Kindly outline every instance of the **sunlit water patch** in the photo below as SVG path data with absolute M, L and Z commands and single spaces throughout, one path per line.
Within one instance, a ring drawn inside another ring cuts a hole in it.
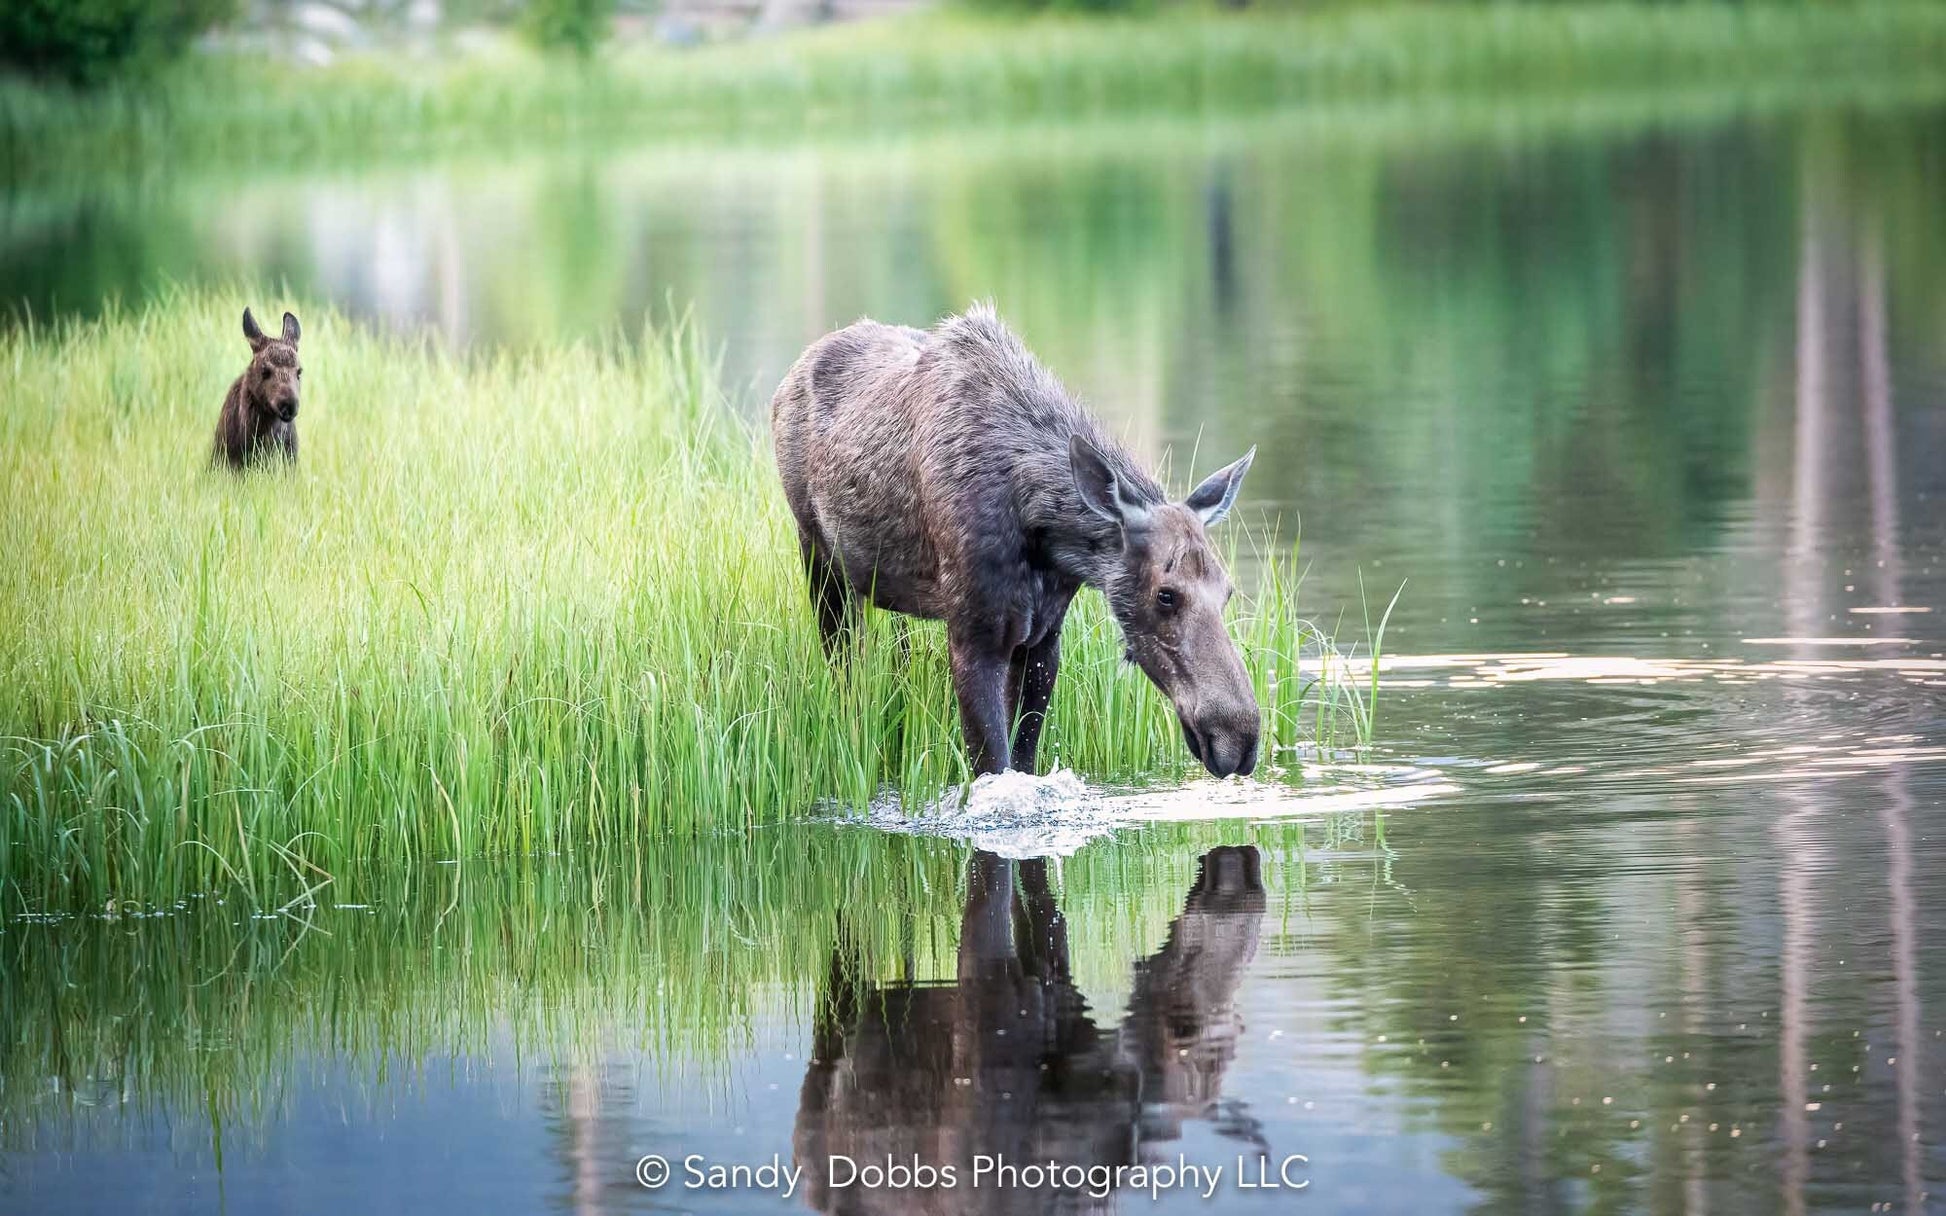
M 1379 749 L 1440 770 L 1471 792 L 1518 800 L 1578 801 L 1591 793 L 1670 796 L 1698 787 L 1825 782 L 1867 775 L 1905 774 L 1927 790 L 1946 783 L 1946 704 L 1935 690 L 1946 685 L 1946 660 L 1935 654 L 1829 656 L 1815 639 L 1785 639 L 1802 653 L 1773 658 L 1752 655 L 1711 658 L 1549 653 L 1390 655 L 1381 662 L 1381 693 L 1414 721 Z M 1434 756 L 1424 747 L 1429 738 L 1451 745 L 1452 755 Z

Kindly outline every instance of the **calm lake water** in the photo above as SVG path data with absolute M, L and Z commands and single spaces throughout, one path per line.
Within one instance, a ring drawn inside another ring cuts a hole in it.
M 753 410 L 804 342 L 861 314 L 914 323 L 990 296 L 1059 373 L 1182 481 L 1258 443 L 1247 518 L 1302 546 L 1313 610 L 1349 642 L 1404 584 L 1388 633 L 1377 746 L 1364 756 L 1282 756 L 1306 776 L 1298 795 L 1207 784 L 1116 797 L 1110 831 L 1057 860 L 1008 859 L 950 840 L 821 823 L 702 843 L 648 842 L 633 863 L 458 864 L 338 894 L 307 923 L 203 902 L 159 919 L 11 920 L 0 929 L 0 1208 L 24 1212 L 1039 1211 L 1946 1211 L 1946 166 L 1946 111 L 1910 110 L 1652 120 L 1273 119 L 959 134 L 930 141 L 714 152 L 644 149 L 349 173 L 17 187 L 0 202 L 0 291 L 46 317 L 207 277 L 263 279 L 459 345 L 514 346 L 638 325 L 645 311 L 691 306 Z M 1094 1174 L 1071 1189 L 978 1163 L 1220 1169 L 1216 1180 Z M 690 1189 L 687 1155 L 716 1166 L 806 1165 L 797 1181 Z M 926 1192 L 875 1189 L 866 1165 L 954 1167 Z M 675 1176 L 650 1190 L 635 1172 L 654 1153 Z

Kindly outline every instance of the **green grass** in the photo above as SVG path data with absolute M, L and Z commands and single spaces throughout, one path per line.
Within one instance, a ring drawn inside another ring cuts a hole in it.
M 468 357 L 376 332 L 301 303 L 307 373 L 298 468 L 240 478 L 207 467 L 208 434 L 226 384 L 242 364 L 241 294 L 176 291 L 136 312 L 0 336 L 0 509 L 9 561 L 0 568 L 0 907 L 57 910 L 223 889 L 270 908 L 376 866 L 630 847 L 647 835 L 727 832 L 863 804 L 892 790 L 928 798 L 966 775 L 938 628 L 920 626 L 904 661 L 889 617 L 875 612 L 859 658 L 842 677 L 823 661 L 805 599 L 793 535 L 763 437 L 719 393 L 701 339 L 680 325 L 625 342 Z M 1120 639 L 1091 593 L 1072 620 L 1044 757 L 1097 777 L 1176 776 L 1189 762 L 1167 703 L 1121 660 Z M 1233 616 L 1277 745 L 1355 740 L 1352 677 L 1319 683 L 1323 639 L 1299 616 L 1289 561 L 1272 561 Z M 284 303 L 259 295 L 259 312 L 274 317 Z
M 1946 6 L 1869 0 L 1854 4 L 1628 4 L 1364 6 L 1304 13 L 1172 13 L 1144 19 L 980 19 L 951 11 L 686 51 L 617 48 L 586 66 L 541 57 L 512 44 L 425 59 L 380 53 L 351 57 L 311 71 L 239 56 L 199 56 L 160 80 L 83 95 L 11 80 L 0 88 L 0 139 L 14 177 L 140 165 L 305 163 L 476 147 L 709 135 L 974 125 L 1053 116 L 1252 110 L 1350 98 L 1422 95 L 1574 95 L 1684 87 L 1829 89 L 1843 82 L 1880 87 L 1901 79 L 1936 81 L 1946 62 Z

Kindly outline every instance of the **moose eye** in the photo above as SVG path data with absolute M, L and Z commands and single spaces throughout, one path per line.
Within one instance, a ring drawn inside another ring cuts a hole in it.
M 1173 612 L 1179 604 L 1179 595 L 1174 589 L 1165 587 L 1156 591 L 1156 605 L 1162 612 Z

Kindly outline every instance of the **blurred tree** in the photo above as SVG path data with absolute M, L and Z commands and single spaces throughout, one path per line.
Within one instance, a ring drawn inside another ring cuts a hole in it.
M 77 83 L 94 84 L 118 73 L 147 66 L 180 53 L 198 34 L 235 15 L 239 0 L 8 0 L 0 6 L 0 59 L 33 72 L 61 76 Z
M 552 50 L 571 50 L 586 57 L 609 35 L 616 0 L 532 0 L 522 18 L 522 26 L 528 37 L 542 48 Z
M 1158 0 L 964 0 L 972 9 L 1002 13 L 1018 13 L 1043 11 L 1101 13 L 1151 12 L 1158 7 Z M 1239 0 L 1224 0 L 1229 4 L 1240 6 Z

